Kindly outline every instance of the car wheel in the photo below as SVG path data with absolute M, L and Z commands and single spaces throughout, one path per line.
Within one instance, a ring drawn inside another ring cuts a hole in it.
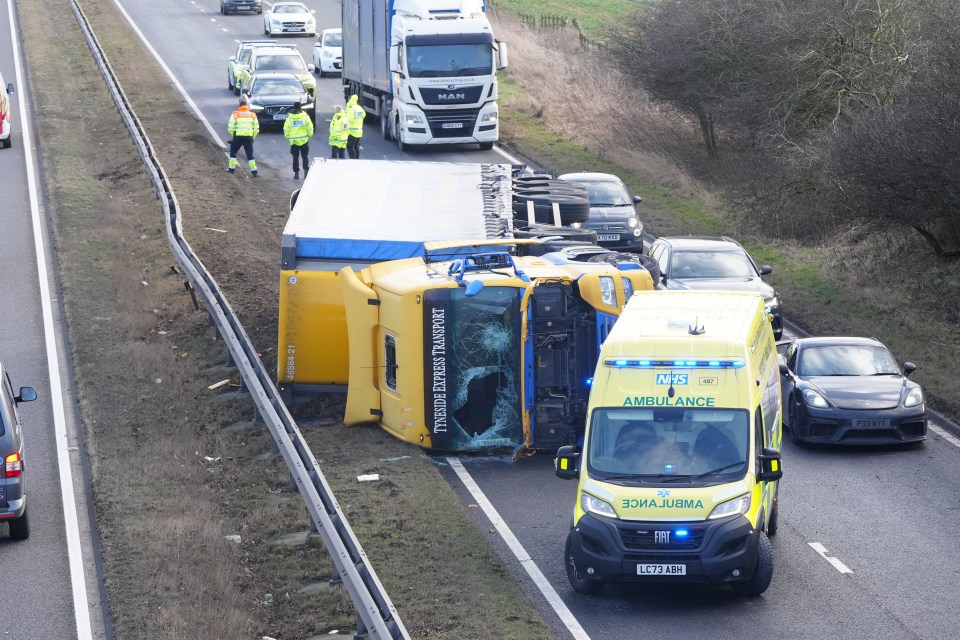
M 235 90 L 235 82 L 231 80 L 231 79 L 228 74 L 228 90 L 232 90 L 231 91 Z
M 6 139 L 2 141 L 2 148 L 7 149 L 11 148 L 12 146 L 12 131 L 9 137 Z
M 797 408 L 797 404 L 795 399 L 792 395 L 788 403 L 788 431 L 791 441 L 795 444 L 801 444 L 801 439 L 799 433 L 799 421 Z
M 758 596 L 765 592 L 771 583 L 773 574 L 773 555 L 772 546 L 766 534 L 759 532 L 759 538 L 757 563 L 752 577 L 747 581 L 732 583 L 733 590 L 740 595 L 751 596 Z
M 492 142 L 482 142 L 484 143 L 479 143 L 479 149 L 485 151 L 487 151 L 492 150 L 494 143 Z
M 575 564 L 572 552 L 572 542 L 573 530 L 568 535 L 565 546 L 564 556 L 567 576 L 572 588 L 579 593 L 587 595 L 591 595 L 599 593 L 604 588 L 604 583 L 600 581 L 588 579 L 580 574 Z
M 9 525 L 10 533 L 10 538 L 14 540 L 24 540 L 28 539 L 30 534 L 29 527 L 28 513 L 25 508 L 23 515 L 15 520 L 11 520 Z
M 234 95 L 240 95 L 241 91 L 241 88 L 239 84 L 233 87 L 233 91 Z

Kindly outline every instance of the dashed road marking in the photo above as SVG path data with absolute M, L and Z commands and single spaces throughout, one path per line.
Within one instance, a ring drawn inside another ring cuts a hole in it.
M 827 555 L 827 550 L 820 542 L 812 542 L 807 544 L 842 574 L 849 574 L 854 573 L 844 563 L 837 558 Z

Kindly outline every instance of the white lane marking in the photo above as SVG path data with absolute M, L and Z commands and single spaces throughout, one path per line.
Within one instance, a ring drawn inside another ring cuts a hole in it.
M 226 28 L 222 28 L 220 29 L 224 32 L 228 32 L 228 29 Z
M 20 108 L 22 139 L 25 156 L 29 197 L 40 291 L 48 374 L 55 431 L 55 437 L 68 557 L 78 640 L 93 639 L 85 580 L 78 520 L 73 485 L 63 394 L 60 376 L 60 366 L 55 335 L 43 234 L 34 164 L 30 121 L 25 96 L 27 88 L 19 56 L 17 16 L 11 0 L 7 0 L 15 74 L 20 88 L 18 102 Z
M 521 164 L 521 161 L 517 158 L 513 157 L 498 146 L 494 146 L 493 150 L 501 155 L 505 158 L 509 160 L 513 164 Z
M 535 584 L 574 638 L 580 640 L 590 640 L 588 635 L 514 535 L 482 491 L 458 459 L 447 457 L 447 461 L 476 501 Z
M 218 20 L 215 18 L 210 18 L 210 21 L 215 23 Z
M 820 543 L 816 542 L 807 543 L 808 545 L 842 574 L 848 574 L 853 573 L 843 562 L 836 558 L 827 555 L 827 549 Z
M 189 95 L 174 74 L 170 68 L 150 43 L 129 14 L 121 4 L 119 0 L 114 0 L 115 4 L 138 36 L 173 83 L 188 105 L 201 122 L 203 123 L 212 139 L 222 149 L 226 151 L 227 147 L 220 135 L 202 113 L 198 106 Z
M 960 439 L 959 439 L 940 427 L 932 424 L 928 424 L 928 429 L 932 431 L 956 447 L 960 448 Z

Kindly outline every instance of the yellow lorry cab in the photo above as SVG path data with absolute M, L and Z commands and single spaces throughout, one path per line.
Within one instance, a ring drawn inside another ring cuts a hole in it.
M 580 481 L 572 524 L 565 547 L 565 561 L 569 582 L 578 593 L 596 593 L 608 582 L 675 582 L 727 584 L 742 595 L 759 595 L 769 587 L 773 572 L 773 556 L 768 536 L 777 532 L 778 481 L 781 477 L 781 403 L 778 354 L 762 296 L 747 293 L 660 291 L 635 293 L 602 346 L 589 397 L 584 445 L 560 447 L 556 462 L 556 475 Z

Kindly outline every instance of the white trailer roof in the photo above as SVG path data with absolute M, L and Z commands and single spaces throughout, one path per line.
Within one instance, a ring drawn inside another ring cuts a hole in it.
M 443 240 L 478 240 L 509 236 L 511 221 L 511 165 L 371 160 L 337 160 L 315 159 L 284 230 L 283 244 L 286 249 L 295 247 L 296 257 L 344 260 L 386 260 L 422 256 L 424 242 Z

